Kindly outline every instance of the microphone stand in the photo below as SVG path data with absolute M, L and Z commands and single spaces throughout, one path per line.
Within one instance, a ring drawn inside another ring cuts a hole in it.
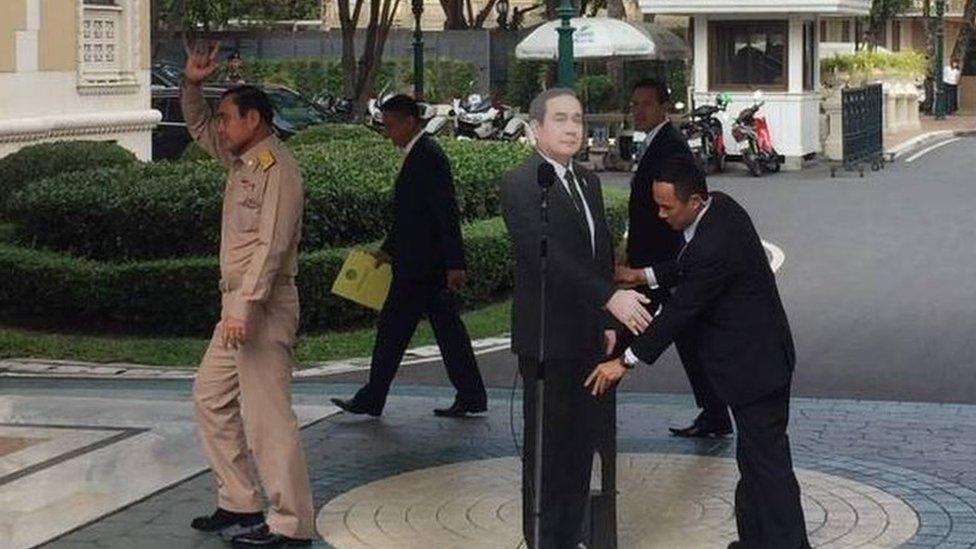
M 548 250 L 548 213 L 549 185 L 543 185 L 540 204 L 541 225 L 540 252 L 540 310 L 539 355 L 536 372 L 534 434 L 534 443 L 533 492 L 533 542 L 532 549 L 541 549 L 541 535 L 543 451 L 544 401 L 545 394 L 544 383 L 545 343 L 547 290 Z

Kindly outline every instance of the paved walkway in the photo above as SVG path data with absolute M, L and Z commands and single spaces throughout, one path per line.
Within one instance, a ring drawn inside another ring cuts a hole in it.
M 937 120 L 933 117 L 928 115 L 922 115 L 920 129 L 909 129 L 892 132 L 886 132 L 884 136 L 884 145 L 885 151 L 890 153 L 912 147 L 915 143 L 923 141 L 927 138 L 933 138 L 948 137 L 958 132 L 976 132 L 976 113 L 960 113 L 946 117 L 942 120 Z
M 332 414 L 302 430 L 313 482 L 322 547 L 439 548 L 518 547 L 517 441 L 521 438 L 520 404 L 509 390 L 491 390 L 489 413 L 483 418 L 460 420 L 434 418 L 429 410 L 450 401 L 451 391 L 437 387 L 399 386 L 381 420 Z M 805 399 L 794 399 L 791 434 L 811 540 L 817 547 L 972 547 L 976 541 L 976 406 Z M 732 490 L 736 477 L 733 440 L 691 442 L 666 436 L 666 426 L 685 423 L 695 414 L 689 397 L 630 393 L 619 397 L 620 547 L 720 547 L 735 535 L 731 512 Z M 49 547 L 218 548 L 224 543 L 188 529 L 189 519 L 210 510 L 214 498 L 210 474 L 203 474 L 158 493 L 149 489 L 143 500 L 56 540 Z M 101 397 L 108 417 L 116 404 L 107 394 L 125 395 L 128 402 L 140 399 L 155 406 L 185 406 L 189 388 L 183 381 L 133 382 L 10 380 L 5 391 L 26 402 Z M 329 396 L 347 395 L 353 386 L 303 381 L 296 384 L 296 402 L 303 406 L 323 406 Z

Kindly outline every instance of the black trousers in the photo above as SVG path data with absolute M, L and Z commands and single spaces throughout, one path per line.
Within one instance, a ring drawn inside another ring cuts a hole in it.
M 571 361 L 548 361 L 545 365 L 543 427 L 541 543 L 539 549 L 574 549 L 583 538 L 585 509 L 587 504 L 594 453 L 603 446 L 610 450 L 601 453 L 604 461 L 614 459 L 613 398 L 610 393 L 594 398 L 582 385 L 597 364 Z M 519 356 L 519 365 L 524 384 L 523 413 L 524 427 L 522 461 L 523 534 L 529 548 L 533 549 L 533 473 L 536 458 L 534 444 L 538 361 Z
M 790 389 L 788 384 L 782 389 L 759 400 L 748 404 L 731 407 L 737 429 L 737 460 L 740 476 L 735 495 L 735 512 L 740 540 L 747 549 L 806 549 L 810 547 L 806 532 L 805 522 L 800 500 L 800 491 L 793 469 L 790 447 L 787 433 Z
M 442 284 L 417 281 L 404 281 L 394 278 L 388 297 L 380 313 L 376 339 L 374 345 L 368 383 L 355 395 L 355 401 L 374 411 L 382 411 L 391 385 L 410 341 L 421 318 L 425 316 L 429 319 L 450 380 L 457 391 L 457 401 L 477 407 L 486 407 L 487 396 L 466 329 L 460 318 L 458 297 Z
M 944 84 L 946 113 L 951 114 L 955 113 L 958 109 L 958 85 Z

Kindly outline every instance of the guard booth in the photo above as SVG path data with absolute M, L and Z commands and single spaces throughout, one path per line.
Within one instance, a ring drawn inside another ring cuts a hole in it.
M 872 0 L 793 0 L 789 2 L 770 0 L 638 0 L 644 14 L 689 16 L 693 57 L 692 98 L 695 104 L 712 103 L 719 92 L 728 92 L 732 99 L 725 122 L 725 140 L 730 154 L 739 154 L 730 132 L 731 122 L 741 110 L 753 105 L 753 94 L 757 89 L 763 92 L 765 103 L 760 112 L 768 121 L 774 146 L 784 157 L 783 169 L 800 169 L 803 159 L 821 152 L 820 129 L 819 21 L 824 18 L 867 16 L 870 10 Z

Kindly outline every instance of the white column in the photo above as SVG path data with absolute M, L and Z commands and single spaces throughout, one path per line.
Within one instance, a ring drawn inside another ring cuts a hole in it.
M 709 52 L 708 35 L 708 17 L 705 15 L 696 15 L 694 18 L 694 48 L 693 52 L 694 62 L 694 80 L 695 92 L 706 92 L 710 91 L 708 81 Z
M 38 40 L 40 25 L 40 0 L 26 0 L 26 28 L 15 32 L 16 70 L 20 72 L 37 72 L 39 65 L 39 47 Z
M 788 31 L 788 64 L 789 68 L 788 81 L 788 93 L 803 93 L 803 19 L 794 16 L 789 18 Z

